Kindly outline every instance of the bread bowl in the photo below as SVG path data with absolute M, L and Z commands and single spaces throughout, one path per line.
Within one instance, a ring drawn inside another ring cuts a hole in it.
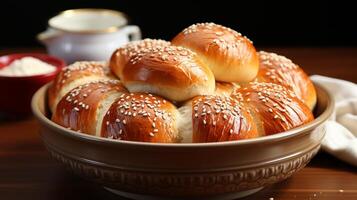
M 320 143 L 325 133 L 323 124 L 332 114 L 334 105 L 333 98 L 319 85 L 315 84 L 317 93 L 317 101 L 314 120 L 302 126 L 277 134 L 256 138 L 243 140 L 222 142 L 174 144 L 139 142 L 109 139 L 76 132 L 65 128 L 51 121 L 46 97 L 49 85 L 42 87 L 34 96 L 32 100 L 32 107 L 35 117 L 39 120 L 41 137 L 51 156 L 63 164 L 74 173 L 88 180 L 94 181 L 110 191 L 125 197 L 137 199 L 154 198 L 173 198 L 171 197 L 198 199 L 232 199 L 245 196 L 258 191 L 264 187 L 282 180 L 286 179 L 305 166 L 318 151 L 320 147 Z

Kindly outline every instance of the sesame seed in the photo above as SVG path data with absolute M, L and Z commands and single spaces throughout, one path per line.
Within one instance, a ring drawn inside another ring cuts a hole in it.
M 156 136 L 151 132 L 148 134 L 152 137 Z
M 216 32 L 215 34 L 218 36 L 221 36 L 225 33 L 221 32 Z

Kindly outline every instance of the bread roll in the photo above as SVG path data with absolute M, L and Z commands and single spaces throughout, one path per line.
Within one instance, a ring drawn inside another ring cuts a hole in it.
M 69 66 L 64 68 L 56 77 L 53 83 L 50 87 L 48 92 L 48 96 L 49 106 L 53 114 L 55 112 L 57 103 L 61 100 L 64 95 L 68 92 L 74 88 L 83 84 L 88 83 L 92 81 L 110 79 L 110 74 L 109 69 L 106 62 L 83 61 L 81 62 L 76 62 Z
M 244 86 L 243 86 L 235 91 L 232 97 L 237 99 L 239 101 L 243 101 L 250 110 L 250 112 L 255 119 L 255 122 L 258 126 L 258 130 L 264 134 L 262 135 L 270 135 L 289 130 L 307 123 L 313 120 L 314 118 L 308 107 L 291 91 L 280 85 L 272 83 L 262 83 L 252 82 Z
M 156 46 L 152 48 L 146 48 L 138 54 L 134 55 L 129 62 L 123 69 L 121 79 L 126 88 L 131 92 L 146 92 L 156 94 L 173 101 L 184 101 L 198 95 L 213 94 L 215 87 L 215 82 L 214 77 L 210 69 L 198 59 L 197 54 L 194 53 L 186 48 L 174 46 Z
M 122 74 L 122 70 L 124 67 L 130 60 L 133 56 L 148 48 L 152 48 L 156 46 L 167 46 L 171 43 L 163 40 L 151 39 L 145 39 L 143 40 L 130 42 L 122 47 L 119 48 L 112 54 L 109 65 L 114 74 L 121 79 L 123 79 Z
M 85 83 L 73 89 L 69 92 L 60 100 L 52 117 L 52 120 L 56 123 L 69 129 L 92 135 L 100 136 L 100 128 L 101 128 L 104 115 L 115 100 L 120 97 L 120 95 L 127 92 L 127 91 L 118 80 L 102 80 L 98 81 L 94 81 L 89 83 Z
M 176 107 L 171 103 L 160 97 L 144 93 L 132 93 L 128 94 L 122 94 L 111 106 L 104 118 L 102 126 L 101 137 L 123 140 L 149 142 L 168 143 L 177 142 L 180 140 L 176 123 L 178 113 Z
M 242 103 L 233 98 L 218 96 L 198 96 L 193 99 L 192 103 L 185 105 L 191 107 L 192 111 L 192 116 L 187 116 L 188 120 L 192 120 L 192 128 L 191 132 L 192 142 L 215 142 L 255 138 L 260 136 L 255 123 L 252 123 L 253 121 L 252 117 L 246 108 L 242 106 Z
M 274 53 L 270 53 L 262 51 L 259 52 L 260 64 L 260 69 L 257 78 L 258 81 L 263 82 L 269 82 L 278 84 L 286 87 L 291 90 L 312 110 L 316 103 L 316 92 L 313 84 L 306 73 L 297 65 L 295 64 L 289 59 L 283 56 L 278 55 Z
M 185 47 L 197 53 L 199 58 L 200 59 L 211 68 L 217 81 L 230 82 L 247 82 L 253 80 L 257 75 L 259 67 L 259 60 L 255 49 L 251 41 L 237 32 L 229 28 L 212 23 L 199 23 L 191 26 L 185 29 L 172 40 L 172 44 Z

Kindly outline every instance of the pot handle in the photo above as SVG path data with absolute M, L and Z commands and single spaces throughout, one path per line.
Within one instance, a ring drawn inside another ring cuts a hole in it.
M 61 35 L 63 35 L 60 32 L 52 29 L 47 29 L 46 31 L 42 32 L 37 35 L 37 40 L 41 42 L 43 44 L 47 45 L 51 40 L 56 38 Z
M 141 31 L 139 27 L 134 25 L 129 25 L 125 27 L 122 30 L 123 32 L 127 34 L 131 41 L 133 41 L 140 40 L 142 37 Z

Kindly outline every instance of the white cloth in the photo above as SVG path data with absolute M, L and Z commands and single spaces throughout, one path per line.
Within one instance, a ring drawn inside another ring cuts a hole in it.
M 340 159 L 353 165 L 357 166 L 357 84 L 350 82 L 333 78 L 326 77 L 318 75 L 314 75 L 310 77 L 314 82 L 318 83 L 330 92 L 334 96 L 335 102 L 335 111 L 333 115 L 329 121 L 325 125 L 326 135 L 322 142 L 322 149 Z

